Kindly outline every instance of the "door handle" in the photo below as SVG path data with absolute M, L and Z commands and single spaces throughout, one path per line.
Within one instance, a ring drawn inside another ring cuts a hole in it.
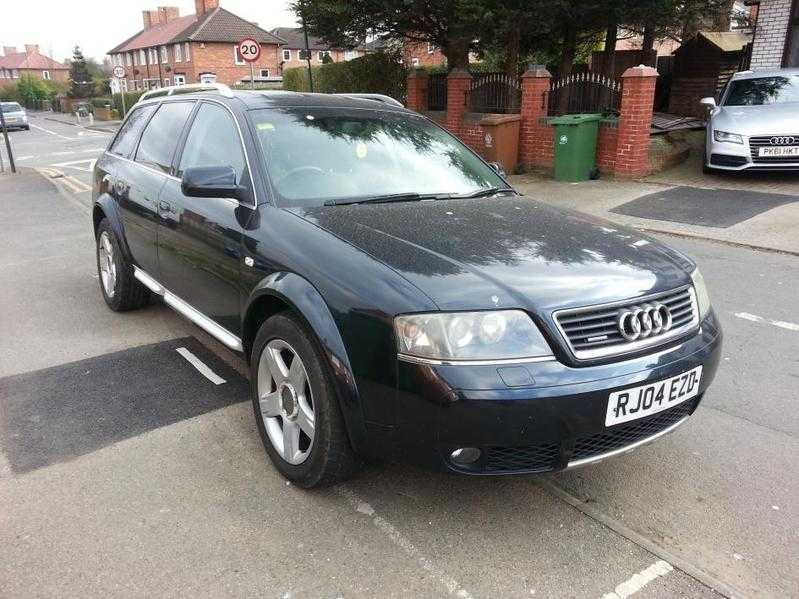
M 173 213 L 172 205 L 165 201 L 161 200 L 160 202 L 159 200 L 159 211 L 166 213 Z

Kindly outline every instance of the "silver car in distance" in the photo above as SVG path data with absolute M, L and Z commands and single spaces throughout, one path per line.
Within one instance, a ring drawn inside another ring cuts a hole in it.
M 722 92 L 718 105 L 714 98 L 703 98 L 700 103 L 711 108 L 707 124 L 704 169 L 708 171 L 723 170 L 733 171 L 748 170 L 799 170 L 799 68 L 746 71 L 734 74 Z

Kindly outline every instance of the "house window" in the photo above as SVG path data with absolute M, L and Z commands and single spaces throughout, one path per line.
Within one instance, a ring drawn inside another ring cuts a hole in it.
M 150 64 L 154 64 L 153 65 L 157 64 L 158 60 L 158 53 L 156 48 L 151 48 L 149 49 L 150 57 Z
M 269 69 L 260 69 L 259 72 L 259 77 L 262 78 L 268 78 L 269 76 Z
M 417 57 L 413 57 L 412 60 L 412 64 L 415 68 L 416 67 L 420 66 L 420 59 Z
M 139 51 L 139 64 L 143 66 L 145 66 L 147 63 L 146 55 L 144 50 L 142 49 L 140 50 Z
M 344 59 L 347 60 L 351 60 L 358 57 L 358 52 L 354 50 L 346 50 L 344 54 Z
M 168 61 L 168 50 L 166 46 L 161 46 L 160 49 L 161 59 L 161 63 L 167 63 Z
M 121 81 L 120 79 L 120 88 L 123 92 L 127 92 L 128 90 L 128 82 L 126 79 L 122 79 Z
M 307 60 L 309 56 L 308 51 L 302 49 L 298 51 L 298 59 L 301 60 Z
M 11 72 L 11 77 L 15 79 L 18 78 L 19 78 L 19 73 L 17 69 L 12 69 Z
M 330 57 L 330 51 L 319 51 L 318 54 L 318 60 L 321 62 L 323 60 L 324 56 L 326 56 Z
M 429 54 L 433 54 L 435 50 L 435 46 L 432 43 L 428 42 L 427 45 L 427 53 Z
M 47 70 L 43 70 L 42 72 L 42 76 L 44 80 L 51 80 L 51 76 L 49 71 Z
M 786 35 L 786 40 L 785 51 L 783 61 L 783 67 L 788 68 L 799 67 L 799 0 L 795 0 L 793 4 L 792 13 L 790 18 Z
M 291 59 L 291 50 L 285 49 L 282 52 L 283 61 L 290 61 Z
M 182 62 L 182 48 L 180 44 L 175 44 L 173 47 L 174 59 L 176 63 L 178 63 Z
M 165 78 L 164 81 L 164 87 L 169 87 L 170 85 L 170 80 L 169 78 Z
M 126 62 L 127 66 L 132 66 L 133 62 L 133 57 L 131 53 L 126 53 Z
M 188 62 L 191 60 L 190 51 L 190 45 L 187 41 L 184 45 L 184 53 L 185 61 Z
M 174 75 L 174 85 L 176 86 L 180 86 L 185 85 L 186 82 L 185 75 L 176 75 L 178 74 Z
M 246 64 L 246 62 L 241 55 L 239 51 L 238 45 L 234 45 L 233 47 L 234 51 L 234 63 L 237 65 L 242 65 Z
M 216 83 L 217 78 L 215 74 L 211 73 L 204 73 L 200 75 L 200 83 L 205 84 L 211 84 Z

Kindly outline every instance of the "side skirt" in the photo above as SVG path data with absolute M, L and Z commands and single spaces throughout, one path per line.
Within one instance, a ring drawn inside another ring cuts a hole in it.
M 243 352 L 243 345 L 241 339 L 232 333 L 168 290 L 146 272 L 134 266 L 134 277 L 154 293 L 163 297 L 164 302 L 180 314 L 207 332 L 229 348 L 239 352 Z

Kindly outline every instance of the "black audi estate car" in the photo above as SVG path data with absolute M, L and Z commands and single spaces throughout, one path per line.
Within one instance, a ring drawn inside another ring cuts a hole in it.
M 101 294 L 112 311 L 138 309 L 155 296 L 250 362 L 252 400 L 257 426 L 270 459 L 286 478 L 305 488 L 345 479 L 360 460 L 401 460 L 458 473 L 488 475 L 549 472 L 589 464 L 630 450 L 672 431 L 691 416 L 715 376 L 723 337 L 701 274 L 689 258 L 635 231 L 581 214 L 559 210 L 516 193 L 500 172 L 435 123 L 387 98 L 279 92 L 233 92 L 225 86 L 167 88 L 146 94 L 131 111 L 94 169 L 93 216 Z

